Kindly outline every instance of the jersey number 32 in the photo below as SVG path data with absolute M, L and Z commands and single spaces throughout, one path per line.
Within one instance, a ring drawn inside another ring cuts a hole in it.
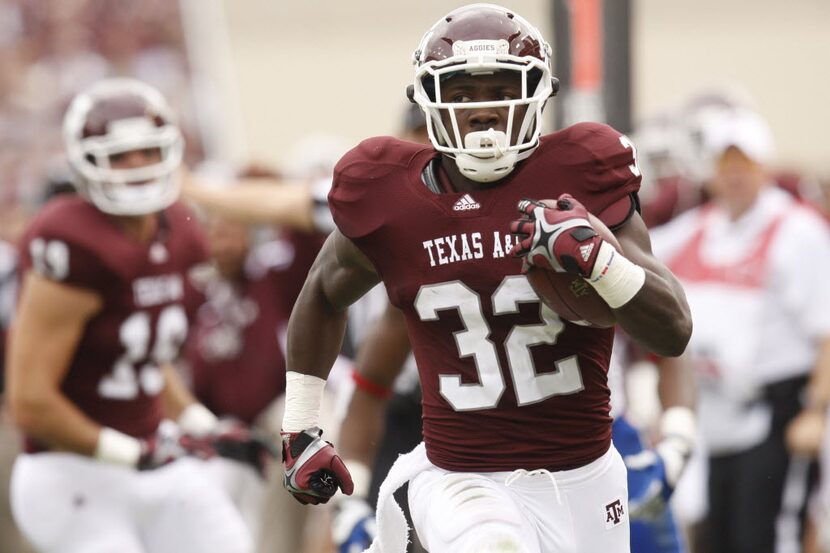
M 421 320 L 426 321 L 439 320 L 438 311 L 453 309 L 457 310 L 465 329 L 454 334 L 460 357 L 474 357 L 480 383 L 462 384 L 460 375 L 443 374 L 439 376 L 440 393 L 456 411 L 477 410 L 495 408 L 506 388 L 504 374 L 500 366 L 496 346 L 490 339 L 490 328 L 484 314 L 480 296 L 459 280 L 421 287 L 415 301 L 415 307 Z M 507 276 L 492 295 L 492 311 L 495 316 L 518 313 L 520 303 L 536 303 L 540 306 L 541 324 L 514 325 L 505 340 L 504 347 L 519 406 L 542 401 L 553 396 L 576 393 L 584 389 L 577 356 L 570 356 L 555 361 L 556 372 L 537 375 L 530 349 L 534 345 L 555 344 L 565 325 L 557 315 L 541 302 L 524 276 Z

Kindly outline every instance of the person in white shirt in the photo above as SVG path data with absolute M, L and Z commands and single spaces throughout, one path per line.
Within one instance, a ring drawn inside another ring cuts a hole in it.
M 712 200 L 652 232 L 655 254 L 667 263 L 684 285 L 696 326 L 687 351 L 694 363 L 699 386 L 700 425 L 709 461 L 707 530 L 710 553 L 772 553 L 788 542 L 798 547 L 808 487 L 822 435 L 830 391 L 830 289 L 825 281 L 830 271 L 830 231 L 823 217 L 772 184 L 767 169 L 774 150 L 771 132 L 761 116 L 744 108 L 724 113 L 706 129 L 704 140 L 715 161 L 715 174 L 706 185 Z

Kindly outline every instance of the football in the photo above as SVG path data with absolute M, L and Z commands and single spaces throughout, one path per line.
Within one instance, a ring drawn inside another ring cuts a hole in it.
M 543 302 L 565 320 L 585 326 L 607 328 L 615 325 L 616 321 L 613 311 L 585 279 L 572 273 L 556 272 L 533 266 L 528 271 L 526 276 L 532 287 Z M 597 217 L 589 213 L 589 221 L 599 235 L 619 252 L 623 251 L 614 235 Z

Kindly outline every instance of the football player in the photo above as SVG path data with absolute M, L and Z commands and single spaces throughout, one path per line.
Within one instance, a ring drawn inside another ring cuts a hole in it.
M 209 244 L 216 271 L 203 282 L 208 302 L 199 310 L 193 340 L 189 341 L 185 352 L 191 367 L 195 394 L 220 415 L 236 417 L 270 434 L 278 432 L 284 403 L 285 369 L 283 352 L 285 332 L 292 307 L 303 285 L 307 273 L 333 224 L 325 198 L 336 158 L 323 159 L 326 148 L 320 148 L 295 183 L 289 183 L 285 177 L 263 167 L 250 166 L 220 186 L 201 175 L 188 175 L 183 184 L 183 197 L 197 203 L 207 215 Z M 222 459 L 210 461 L 211 470 L 219 473 L 219 481 L 238 488 L 232 495 L 257 535 L 258 549 L 292 552 L 315 546 L 312 540 L 329 537 L 302 531 L 308 525 L 328 523 L 314 519 L 326 513 L 312 513 L 298 505 L 280 489 L 262 481 L 245 468 Z M 254 245 L 250 241 L 252 234 L 262 238 L 264 227 L 252 233 L 251 226 L 259 223 L 276 224 L 275 235 L 266 242 Z M 282 476 L 281 471 L 267 471 L 269 479 Z
M 197 285 L 207 298 L 198 310 L 184 354 L 194 395 L 231 427 L 246 433 L 248 424 L 255 427 L 254 435 L 276 435 L 281 415 L 273 413 L 285 391 L 285 362 L 278 331 L 283 321 L 285 295 L 282 276 L 284 266 L 291 262 L 291 253 L 278 241 L 256 242 L 254 229 L 210 213 L 206 218 L 208 241 L 213 267 Z M 269 486 L 268 475 L 282 472 L 269 470 L 272 459 L 253 439 L 247 447 L 235 448 L 239 459 L 249 461 L 245 465 L 226 458 L 212 458 L 208 464 L 211 472 L 231 496 L 260 545 L 273 552 L 295 552 L 301 550 L 302 531 L 308 512 L 285 496 L 275 481 Z M 278 513 L 278 525 L 266 506 Z M 268 545 L 262 543 L 265 537 L 274 537 Z M 267 514 L 270 523 L 261 525 Z
M 64 139 L 80 197 L 60 197 L 47 204 L 28 228 L 21 245 L 22 284 L 8 351 L 8 392 L 12 414 L 27 436 L 26 452 L 16 460 L 12 478 L 12 506 L 18 524 L 37 549 L 45 552 L 142 551 L 248 552 L 252 541 L 236 509 L 204 473 L 202 458 L 214 454 L 213 443 L 204 437 L 214 431 L 216 417 L 189 394 L 172 365 L 187 334 L 193 291 L 188 277 L 206 259 L 203 239 L 190 212 L 176 202 L 178 191 L 176 172 L 182 159 L 183 139 L 163 96 L 143 83 L 123 78 L 101 81 L 73 99 L 64 119 Z
M 472 4 L 449 13 L 428 30 L 414 56 L 416 68 L 411 97 L 426 111 L 432 148 L 387 137 L 366 140 L 338 162 L 329 202 L 337 226 L 318 256 L 292 314 L 288 337 L 287 407 L 283 425 L 286 488 L 302 503 L 325 503 L 339 488 L 347 495 L 354 491 L 352 478 L 333 446 L 322 439 L 318 416 L 324 383 L 344 333 L 347 306 L 382 279 L 392 303 L 404 312 L 423 390 L 424 443 L 397 461 L 380 490 L 377 537 L 371 550 L 396 553 L 406 550 L 407 527 L 390 494 L 409 480 L 409 501 L 418 538 L 431 553 L 592 551 L 629 552 L 629 530 L 625 466 L 610 441 L 609 397 L 606 376 L 614 331 L 567 323 L 543 306 L 523 275 L 523 262 L 578 274 L 611 306 L 619 324 L 646 348 L 668 357 L 682 353 L 691 333 L 691 320 L 681 287 L 668 270 L 651 255 L 647 232 L 636 208 L 640 175 L 631 141 L 604 125 L 584 123 L 541 137 L 541 109 L 558 86 L 550 70 L 550 47 L 535 28 L 510 10 L 487 4 Z M 625 255 L 601 240 L 586 218 L 591 211 L 613 229 Z M 526 198 L 558 198 L 548 207 Z

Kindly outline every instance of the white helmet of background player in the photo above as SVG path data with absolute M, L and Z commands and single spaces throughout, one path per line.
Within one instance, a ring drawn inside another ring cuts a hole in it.
M 179 193 L 179 183 L 176 170 L 180 166 L 183 154 L 183 139 L 169 106 L 161 94 L 149 85 L 133 79 L 118 78 L 101 81 L 74 98 L 64 118 L 63 132 L 69 163 L 76 175 L 75 182 L 78 192 L 103 212 L 115 215 L 135 216 L 163 210 L 175 201 Z M 138 168 L 120 169 L 111 168 L 110 156 L 145 149 L 159 149 L 160 162 Z
M 558 81 L 551 76 L 551 49 L 538 30 L 518 15 L 505 8 L 490 4 L 473 4 L 456 9 L 441 19 L 425 34 L 413 56 L 415 66 L 414 85 L 407 91 L 410 99 L 420 105 L 426 114 L 430 141 L 438 151 L 454 158 L 459 169 L 465 177 L 478 182 L 491 182 L 502 178 L 512 171 L 517 162 L 528 157 L 539 144 L 542 110 L 548 98 L 558 91 Z M 495 101 L 454 103 L 442 96 L 442 83 L 460 71 L 470 75 L 488 75 L 498 71 L 513 71 L 521 76 L 522 97 Z M 461 137 L 457 117 L 458 111 L 484 108 L 508 108 L 506 131 L 488 130 L 471 132 Z M 515 115 L 522 105 L 527 108 L 520 121 Z M 443 114 L 451 124 L 444 124 Z

